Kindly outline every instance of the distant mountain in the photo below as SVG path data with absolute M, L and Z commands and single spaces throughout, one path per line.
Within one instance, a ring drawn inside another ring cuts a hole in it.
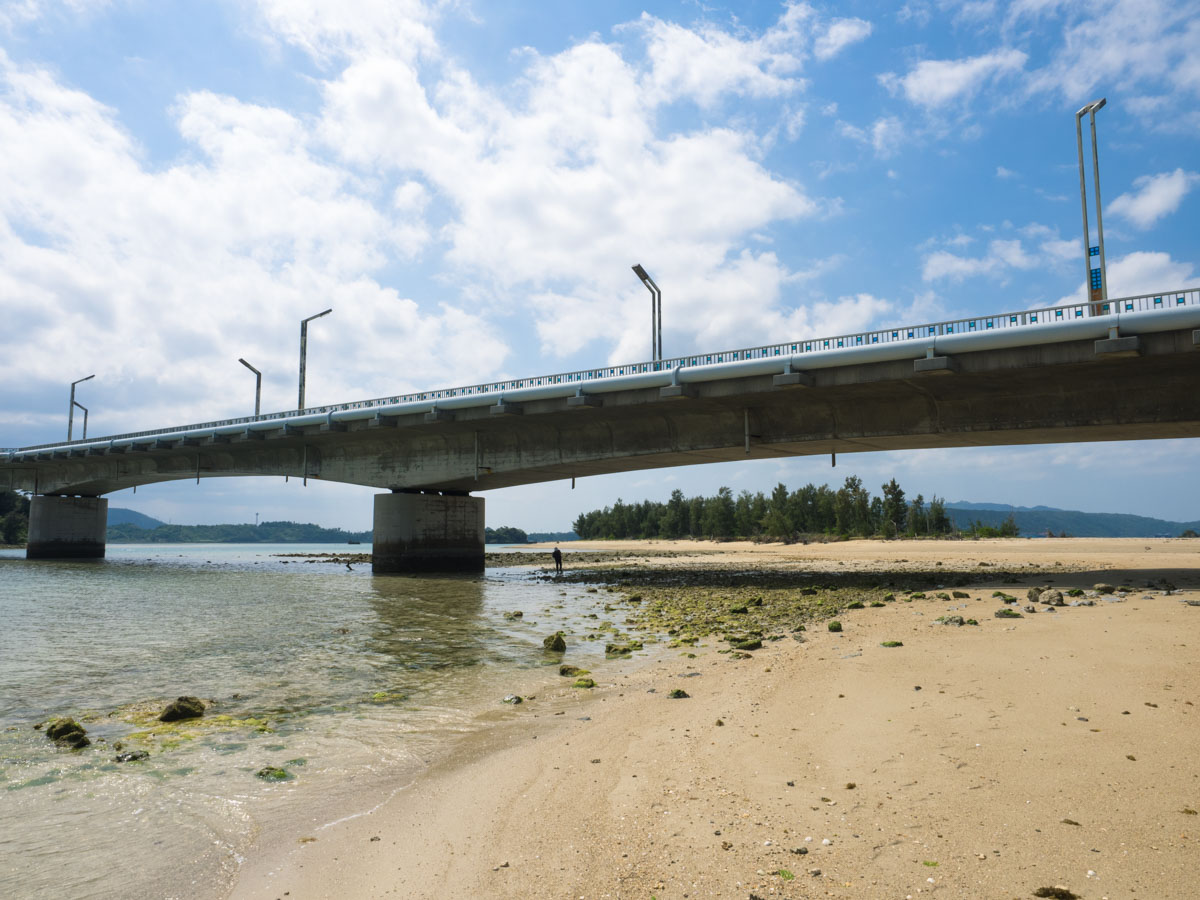
M 1187 530 L 1200 532 L 1200 521 L 1178 522 L 1128 514 L 1112 513 L 1090 513 L 1056 509 L 1042 506 L 1030 508 L 988 503 L 971 504 L 960 501 L 946 504 L 948 514 L 958 529 L 967 531 L 976 520 L 986 526 L 999 527 L 1011 513 L 1022 536 L 1045 536 L 1048 531 L 1073 537 L 1143 537 L 1166 536 L 1177 537 Z
M 151 529 L 167 524 L 162 521 L 130 509 L 111 507 L 108 511 L 107 522 L 109 526 L 116 525 L 131 525 L 145 529 Z
M 1059 509 L 1040 505 L 1032 507 L 1018 506 L 1009 504 L 963 501 L 954 501 L 944 503 L 945 508 L 1000 511 L 1006 513 L 1010 511 L 1064 511 Z
M 244 543 L 370 543 L 371 532 L 348 532 L 341 529 L 329 529 L 313 524 L 281 521 L 277 522 L 264 522 L 258 525 L 240 524 L 190 526 L 161 524 L 151 529 L 140 528 L 131 524 L 108 524 L 107 541 L 111 543 L 190 543 L 197 542 Z

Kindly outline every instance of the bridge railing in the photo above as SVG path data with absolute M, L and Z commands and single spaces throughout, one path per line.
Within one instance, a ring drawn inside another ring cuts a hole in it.
M 919 325 L 878 329 L 829 337 L 762 345 L 712 353 L 690 354 L 657 361 L 599 367 L 549 375 L 487 382 L 466 386 L 425 391 L 338 404 L 106 436 L 104 440 L 150 439 L 188 431 L 268 422 L 302 415 L 313 416 L 345 411 L 486 394 L 501 396 L 507 391 L 560 384 L 579 384 L 621 376 L 774 357 L 785 359 L 822 351 L 857 348 L 944 336 L 1059 324 L 1092 317 L 1156 311 L 1200 305 L 1200 287 L 1111 299 L 1102 303 L 1086 302 L 993 315 L 976 316 Z M 97 442 L 93 439 L 89 441 L 59 442 L 2 450 L 0 454 Z

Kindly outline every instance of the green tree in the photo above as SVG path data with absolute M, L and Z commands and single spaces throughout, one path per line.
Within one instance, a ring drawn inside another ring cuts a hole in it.
M 907 523 L 907 509 L 904 492 L 893 477 L 889 482 L 883 485 L 882 514 L 884 520 L 892 526 L 893 535 L 904 531 Z

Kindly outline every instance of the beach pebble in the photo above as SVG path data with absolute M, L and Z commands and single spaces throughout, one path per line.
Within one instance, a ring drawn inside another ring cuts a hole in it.
M 523 699 L 520 695 L 510 694 L 503 697 L 503 702 L 508 704 L 515 705 L 523 703 Z
M 827 838 L 822 840 L 822 845 L 824 846 L 828 846 L 832 844 L 832 841 Z

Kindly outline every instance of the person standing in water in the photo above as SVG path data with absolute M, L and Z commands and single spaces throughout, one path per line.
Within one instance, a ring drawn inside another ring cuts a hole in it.
M 563 570 L 562 561 L 562 552 L 557 546 L 553 549 L 552 556 L 555 566 L 555 574 L 562 574 Z

